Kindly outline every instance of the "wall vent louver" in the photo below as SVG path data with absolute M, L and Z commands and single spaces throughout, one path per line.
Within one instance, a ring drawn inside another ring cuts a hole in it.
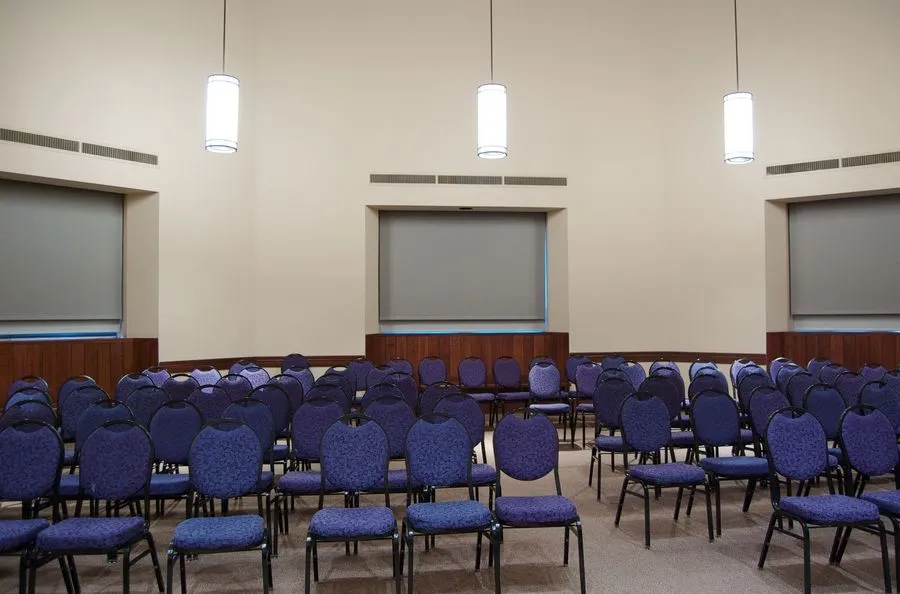
M 814 171 L 836 169 L 840 167 L 840 159 L 827 159 L 825 160 L 813 161 L 785 164 L 767 166 L 766 171 L 767 176 L 779 175 Z
M 900 151 L 864 155 L 849 157 L 845 157 L 841 159 L 841 167 L 852 167 L 900 162 Z
M 567 186 L 567 177 L 540 177 L 518 176 L 504 176 L 504 185 L 540 186 Z
M 153 154 L 89 143 L 82 143 L 82 152 L 86 154 L 151 165 L 158 165 L 158 156 Z
M 17 143 L 37 146 L 73 152 L 79 152 L 79 143 L 78 141 L 14 130 L 2 128 L 0 128 L 0 140 Z
M 436 175 L 408 174 L 370 174 L 370 183 L 406 184 L 436 184 Z
M 438 175 L 438 184 L 474 185 L 502 185 L 502 176 L 461 175 Z

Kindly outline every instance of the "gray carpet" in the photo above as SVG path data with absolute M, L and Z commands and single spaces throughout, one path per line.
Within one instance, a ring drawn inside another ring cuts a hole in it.
M 560 456 L 562 492 L 575 501 L 583 521 L 588 592 L 794 592 L 802 590 L 802 551 L 799 541 L 775 534 L 765 570 L 758 570 L 756 564 L 771 507 L 767 491 L 758 491 L 748 515 L 740 512 L 743 484 L 726 483 L 723 489 L 723 536 L 711 544 L 707 539 L 703 496 L 698 497 L 692 517 L 672 521 L 675 493 L 669 490 L 651 504 L 652 550 L 644 549 L 642 501 L 628 496 L 620 528 L 613 527 L 615 504 L 622 481 L 621 469 L 612 474 L 607 462 L 604 467 L 603 500 L 597 503 L 595 488 L 587 485 L 589 451 L 563 449 Z M 572 538 L 569 567 L 562 567 L 563 529 L 505 530 L 502 551 L 502 587 L 504 592 L 573 592 L 578 590 L 577 548 Z M 475 536 L 438 536 L 436 549 L 425 553 L 423 541 L 416 544 L 416 591 L 453 593 L 493 591 L 493 572 L 486 567 L 486 545 L 482 571 L 474 572 Z M 854 533 L 841 567 L 828 566 L 827 559 L 834 530 L 824 529 L 813 532 L 813 590 L 818 593 L 882 591 L 881 570 L 877 537 Z M 321 593 L 392 593 L 389 542 L 361 543 L 359 556 L 345 557 L 343 545 L 325 544 L 319 546 L 320 582 L 312 588 Z M 260 554 L 250 552 L 205 556 L 187 563 L 188 592 L 260 592 Z M 280 557 L 272 561 L 276 593 L 303 591 L 303 557 L 305 532 L 316 499 L 304 498 L 291 516 L 291 533 L 281 538 Z M 84 593 L 121 592 L 121 565 L 108 565 L 104 557 L 81 557 L 76 560 Z M 170 508 L 164 518 L 153 520 L 152 529 L 165 573 L 165 550 L 174 527 L 183 514 L 183 507 Z M 38 570 L 37 592 L 66 592 L 57 564 L 49 564 Z M 525 484 L 504 478 L 504 495 L 552 493 L 552 478 Z M 132 568 L 132 592 L 156 592 L 149 557 Z M 17 562 L 10 557 L 0 560 L 0 592 L 14 592 L 17 587 Z M 395 514 L 401 519 L 403 497 L 395 496 Z M 15 517 L 18 508 L 6 506 L 3 517 Z M 464 492 L 444 491 L 438 498 L 447 499 Z M 242 502 L 255 512 L 255 500 L 247 499 Z

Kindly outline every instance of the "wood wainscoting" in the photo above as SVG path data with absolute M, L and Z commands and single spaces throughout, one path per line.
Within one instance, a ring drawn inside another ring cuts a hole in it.
M 121 339 L 99 339 L 20 341 L 0 341 L 0 385 L 3 389 L 0 397 L 5 404 L 6 398 L 6 388 L 17 378 L 29 375 L 40 376 L 48 382 L 54 403 L 59 386 L 70 377 L 83 374 L 92 377 L 108 394 L 113 395 L 116 383 L 124 374 L 141 371 L 158 363 L 158 340 L 154 338 L 125 338 Z
M 804 366 L 813 357 L 826 357 L 854 371 L 858 370 L 866 362 L 878 362 L 889 368 L 897 366 L 900 361 L 900 333 L 884 332 L 772 332 L 767 334 L 767 354 L 770 360 L 780 356 L 787 357 Z
M 489 384 L 493 384 L 492 364 L 495 359 L 502 356 L 511 356 L 517 360 L 523 372 L 523 382 L 527 377 L 528 365 L 533 358 L 540 355 L 550 356 L 557 364 L 565 381 L 565 362 L 569 355 L 569 334 L 560 332 L 540 333 L 499 333 L 495 334 L 477 333 L 442 334 L 370 334 L 366 336 L 366 357 L 377 365 L 384 364 L 393 357 L 400 357 L 409 360 L 415 368 L 420 360 L 427 356 L 439 356 L 447 364 L 449 382 L 458 382 L 458 363 L 468 356 L 480 357 L 486 364 Z M 418 373 L 416 368 L 413 373 L 418 381 Z

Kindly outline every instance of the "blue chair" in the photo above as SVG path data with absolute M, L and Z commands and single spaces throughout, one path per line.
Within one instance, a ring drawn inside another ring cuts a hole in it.
M 879 381 L 881 380 L 887 371 L 884 365 L 872 362 L 868 362 L 862 365 L 858 373 L 864 378 L 866 382 Z
M 722 532 L 720 484 L 723 480 L 747 481 L 742 511 L 747 514 L 758 481 L 766 479 L 768 475 L 768 463 L 766 459 L 753 456 L 744 456 L 739 412 L 733 399 L 725 393 L 713 391 L 703 391 L 694 397 L 691 404 L 691 416 L 692 430 L 695 438 L 694 453 L 699 465 L 707 475 L 707 482 L 715 494 L 716 535 L 720 536 Z M 732 448 L 742 455 L 719 456 L 717 450 L 722 447 Z
M 347 395 L 346 391 L 337 385 L 325 384 L 317 384 L 312 387 L 310 391 L 306 393 L 304 404 L 312 400 L 322 399 L 329 400 L 339 405 L 344 414 L 348 414 L 351 409 L 352 400 Z
M 374 366 L 369 372 L 366 377 L 366 389 L 380 383 L 385 383 L 387 377 L 396 371 L 395 369 L 386 365 L 382 365 L 378 366 Z
M 372 419 L 381 426 L 388 438 L 390 458 L 394 460 L 402 460 L 405 455 L 406 438 L 409 430 L 416 420 L 415 414 L 397 390 L 396 394 L 387 393 L 377 398 L 368 401 L 362 411 L 367 417 Z M 419 489 L 422 485 L 414 485 L 412 490 L 407 488 L 407 473 L 405 468 L 388 469 L 388 480 L 390 492 L 408 493 Z M 412 503 L 411 498 L 406 505 Z
M 803 400 L 807 390 L 812 386 L 818 383 L 815 377 L 807 371 L 802 371 L 793 374 L 787 383 L 785 394 L 790 402 L 791 406 L 799 408 L 803 408 Z
M 577 386 L 576 380 L 579 367 L 584 364 L 588 364 L 592 362 L 589 356 L 585 355 L 570 355 L 567 359 L 565 365 L 566 376 L 569 383 L 575 386 Z M 576 391 L 572 390 L 569 393 L 574 396 Z
M 799 409 L 788 407 L 772 413 L 765 434 L 769 467 L 769 482 L 773 510 L 761 550 L 758 567 L 763 569 L 774 530 L 803 542 L 804 590 L 807 594 L 811 591 L 810 543 L 810 529 L 826 527 L 851 527 L 880 535 L 885 591 L 891 592 L 890 572 L 884 525 L 879 516 L 879 508 L 873 503 L 845 495 L 830 494 L 811 496 L 780 496 L 780 478 L 801 482 L 797 492 L 802 493 L 804 484 L 815 479 L 828 468 L 829 458 L 825 433 L 820 423 L 813 415 Z M 832 560 L 840 543 L 837 533 L 832 549 Z M 801 531 L 799 535 L 791 528 L 794 523 L 799 524 Z M 789 520 L 786 528 L 783 519 Z
M 412 376 L 413 372 L 413 367 L 412 363 L 408 360 L 404 358 L 400 357 L 393 357 L 387 362 L 387 366 L 391 368 L 396 371 Z
M 787 363 L 789 364 L 782 365 L 778 372 L 775 382 L 776 388 L 783 393 L 787 394 L 787 385 L 791 378 L 796 374 L 805 372 L 804 368 L 793 363 Z
M 153 379 L 147 375 L 142 373 L 130 373 L 121 377 L 116 384 L 114 394 L 115 400 L 125 402 L 132 392 L 141 387 L 146 386 L 155 386 Z
M 7 410 L 19 402 L 30 400 L 36 400 L 41 401 L 50 406 L 52 406 L 52 401 L 47 393 L 36 387 L 25 387 L 13 392 L 8 398 L 5 405 L 4 410 Z
M 760 368 L 746 368 L 740 373 L 745 374 L 739 380 L 737 394 L 737 399 L 743 413 L 749 415 L 749 404 L 750 396 L 757 387 L 769 387 L 774 388 L 774 385 L 766 372 Z M 748 369 L 758 369 L 760 372 L 748 372 Z
M 454 384 L 445 381 L 441 381 L 434 384 L 427 386 L 419 396 L 415 411 L 418 416 L 422 416 L 431 413 L 438 402 L 447 395 L 460 392 L 459 388 Z
M 263 368 L 255 366 L 251 366 L 243 369 L 238 372 L 239 375 L 247 378 L 253 388 L 256 388 L 265 384 L 269 381 L 270 376 L 267 370 Z
M 497 519 L 502 528 L 564 528 L 564 543 L 563 566 L 568 565 L 570 531 L 576 535 L 578 547 L 580 584 L 582 594 L 586 593 L 582 528 L 580 519 L 575 505 L 561 493 L 559 474 L 559 446 L 556 429 L 550 420 L 542 414 L 534 414 L 523 420 L 511 414 L 504 417 L 497 425 L 493 438 L 494 451 L 498 469 L 504 474 L 518 481 L 534 481 L 553 473 L 556 491 L 554 495 L 503 496 L 501 478 L 497 482 L 497 497 L 494 508 Z
M 77 388 L 71 391 L 59 405 L 59 413 L 62 438 L 66 441 L 74 440 L 76 432 L 77 425 L 81 415 L 91 404 L 108 399 L 106 393 L 95 384 L 86 382 Z
M 823 357 L 813 357 L 807 364 L 807 371 L 811 374 L 818 379 L 819 374 L 822 368 L 833 363 L 830 359 Z
M 247 368 L 254 367 L 259 367 L 255 361 L 248 359 L 241 359 L 231 364 L 228 371 L 229 375 L 240 375 L 240 372 Z
M 49 394 L 49 387 L 47 382 L 42 378 L 37 376 L 29 375 L 14 380 L 7 389 L 7 397 L 8 397 L 23 389 L 32 388 L 39 390 L 46 394 Z
M 588 415 L 594 413 L 593 395 L 600 377 L 604 370 L 600 364 L 588 361 L 579 365 L 576 370 L 574 377 L 575 389 L 573 396 L 575 407 L 576 422 L 579 415 L 582 422 L 582 448 L 586 447 L 586 420 Z
M 710 543 L 714 540 L 709 487 L 704 470 L 697 466 L 677 462 L 629 465 L 623 482 L 615 518 L 615 526 L 618 528 L 626 493 L 644 499 L 645 548 L 650 548 L 650 489 L 678 488 L 674 517 L 677 522 L 684 489 L 689 489 L 692 498 L 697 487 L 703 488 L 706 501 L 708 532 Z M 623 402 L 620 413 L 623 439 L 626 450 L 640 454 L 643 459 L 651 458 L 658 460 L 660 451 L 668 445 L 670 438 L 669 412 L 665 404 L 658 398 L 648 393 L 637 392 Z M 632 482 L 641 484 L 642 492 L 628 491 L 628 485 Z
M 43 399 L 28 399 L 21 400 L 8 407 L 0 418 L 0 429 L 4 429 L 21 420 L 28 419 L 40 421 L 56 427 L 56 416 L 49 404 Z
M 759 455 L 763 450 L 766 426 L 772 413 L 783 408 L 791 406 L 789 402 L 783 394 L 771 386 L 759 386 L 751 393 L 748 403 L 748 411 L 755 444 L 755 450 Z
M 414 593 L 414 539 L 416 535 L 425 535 L 427 548 L 430 536 L 441 534 L 477 533 L 475 570 L 480 570 L 482 537 L 486 536 L 490 543 L 489 562 L 494 565 L 495 592 L 500 593 L 500 548 L 502 537 L 500 526 L 487 506 L 475 500 L 471 480 L 471 443 L 468 433 L 460 422 L 444 415 L 432 414 L 420 418 L 411 428 L 407 437 L 406 456 L 409 485 L 424 484 L 428 493 L 436 488 L 457 486 L 463 484 L 468 486 L 469 496 L 467 500 L 435 501 L 432 495 L 425 501 L 408 505 L 403 523 L 400 557 L 401 571 L 406 547 L 408 550 L 408 594 Z
M 851 406 L 858 403 L 859 394 L 863 386 L 869 381 L 863 376 L 853 372 L 849 371 L 839 375 L 835 380 L 834 384 L 834 388 L 838 390 L 843 398 L 846 406 Z
M 96 386 L 96 382 L 90 376 L 84 375 L 76 375 L 67 379 L 61 384 L 57 394 L 57 406 L 61 411 L 64 406 L 69 396 L 78 388 L 91 385 Z M 65 441 L 66 437 L 64 434 L 63 438 Z
M 486 403 L 488 407 L 488 424 L 493 427 L 495 420 L 495 411 L 496 395 L 487 389 L 487 370 L 484 362 L 481 358 L 474 356 L 467 356 L 460 361 L 457 368 L 459 381 L 461 389 L 470 395 L 474 400 L 480 404 Z M 574 378 L 574 374 L 569 376 Z
M 834 385 L 835 382 L 840 375 L 848 371 L 846 368 L 835 363 L 831 363 L 821 368 L 818 377 L 819 381 L 828 385 Z
M 640 364 L 634 361 L 628 361 L 625 367 L 622 368 L 633 387 L 637 389 L 647 376 L 646 372 Z
M 716 363 L 711 361 L 701 359 L 697 359 L 690 364 L 688 372 L 688 377 L 690 381 L 693 381 L 700 369 L 718 369 Z
M 284 374 L 288 369 L 295 368 L 302 368 L 309 369 L 309 362 L 307 357 L 299 353 L 291 353 L 284 357 L 281 363 L 281 370 Z
M 169 400 L 185 401 L 189 397 L 191 393 L 201 385 L 194 377 L 188 374 L 180 373 L 173 375 L 164 382 L 162 388 L 166 393 Z
M 841 394 L 836 388 L 822 384 L 817 384 L 808 388 L 803 401 L 803 408 L 814 416 L 822 426 L 826 436 L 835 446 L 829 448 L 829 454 L 839 460 L 842 456 L 842 452 L 836 445 L 839 434 L 841 416 L 847 406 Z
M 163 592 L 163 584 L 154 540 L 149 528 L 149 486 L 154 454 L 151 438 L 145 429 L 133 421 L 116 420 L 105 423 L 90 434 L 81 448 L 79 498 L 87 497 L 97 501 L 140 501 L 143 512 L 142 516 L 104 517 L 74 517 L 65 519 L 40 532 L 37 537 L 33 556 L 29 563 L 30 588 L 35 588 L 35 571 L 41 557 L 52 558 L 67 557 L 75 592 L 81 591 L 73 557 L 88 554 L 113 557 L 122 551 L 123 593 L 128 594 L 130 587 L 130 567 L 149 553 L 153 564 L 158 590 Z M 132 549 L 139 541 L 146 541 L 148 549 L 131 558 Z
M 447 371 L 447 366 L 443 359 L 437 356 L 427 356 L 420 360 L 418 367 L 419 379 L 420 386 L 429 386 L 435 383 L 448 380 Z
M 626 360 L 623 356 L 616 354 L 611 354 L 604 357 L 601 361 L 601 366 L 605 369 L 618 369 L 626 364 Z
M 40 532 L 50 526 L 50 521 L 36 516 L 36 500 L 49 496 L 54 499 L 62 466 L 64 448 L 61 438 L 53 426 L 36 420 L 19 420 L 0 431 L 0 500 L 23 502 L 22 519 L 0 519 L 0 556 L 20 556 L 19 571 L 19 593 L 24 594 L 28 588 L 27 564 L 30 558 L 35 564 L 43 564 L 44 560 L 35 558 L 33 554 L 35 539 Z M 67 591 L 73 591 L 67 564 L 61 556 L 59 562 L 66 584 Z
M 364 391 L 368 388 L 367 381 L 368 373 L 375 367 L 373 363 L 367 359 L 360 357 L 352 360 L 347 363 L 347 367 L 351 369 L 355 375 L 357 392 Z
M 500 356 L 493 362 L 493 376 L 496 387 L 496 402 L 499 407 L 499 417 L 505 415 L 507 403 L 525 403 L 531 398 L 530 393 L 522 390 L 521 368 L 517 360 L 509 356 Z
M 671 370 L 680 375 L 680 369 L 676 362 L 667 359 L 661 358 L 652 362 L 648 371 L 649 375 L 653 375 L 658 369 L 667 369 Z
M 208 421 L 220 418 L 224 412 L 231 403 L 232 399 L 228 392 L 220 385 L 213 386 L 207 385 L 195 389 L 188 398 L 188 401 L 199 409 L 203 415 L 204 420 Z
M 298 367 L 294 366 L 283 371 L 283 375 L 288 375 L 298 380 L 301 384 L 305 395 L 308 395 L 315 383 L 315 378 L 311 370 L 307 367 Z
M 795 363 L 786 357 L 777 357 L 768 363 L 768 372 L 773 386 L 776 385 L 778 373 L 784 365 L 793 364 Z
M 485 429 L 485 421 L 484 414 L 479 404 L 467 394 L 455 393 L 446 396 L 439 401 L 433 412 L 447 415 L 456 419 L 465 427 L 470 439 L 473 449 L 472 484 L 475 489 L 476 500 L 480 500 L 479 487 L 488 487 L 489 492 L 488 507 L 492 508 L 495 487 L 497 479 L 497 470 L 487 463 L 486 449 L 484 441 Z M 477 463 L 477 450 L 480 444 L 482 463 Z
M 167 369 L 157 366 L 146 368 L 142 373 L 150 378 L 155 386 L 161 387 L 170 376 L 169 372 Z
M 190 446 L 204 424 L 203 416 L 199 409 L 188 401 L 180 400 L 170 400 L 157 410 L 151 418 L 148 429 L 154 444 L 155 462 L 160 469 L 151 476 L 150 490 L 151 498 L 159 501 L 185 499 L 186 516 L 190 517 L 192 498 L 192 487 L 189 474 L 180 474 L 180 466 L 188 466 Z M 158 513 L 162 515 L 162 507 L 158 504 Z
M 250 494 L 259 483 L 262 466 L 262 453 L 257 435 L 249 426 L 241 422 L 227 419 L 217 419 L 206 425 L 198 434 L 191 445 L 189 458 L 192 480 L 196 494 L 205 499 L 226 499 Z M 258 496 L 259 515 L 238 515 L 207 517 L 193 517 L 182 521 L 175 528 L 167 554 L 167 593 L 171 594 L 173 587 L 173 574 L 175 561 L 179 562 L 182 594 L 186 593 L 185 556 L 228 552 L 261 550 L 263 594 L 268 594 L 272 579 L 268 532 L 263 517 L 262 502 Z
M 736 360 L 730 365 L 729 374 L 732 385 L 733 391 L 736 395 L 737 391 L 738 381 L 739 380 L 738 376 L 745 367 L 754 366 L 758 366 L 753 360 L 746 358 L 741 358 Z
M 388 437 L 377 422 L 372 421 L 363 415 L 353 414 L 341 418 L 327 429 L 321 442 L 321 476 L 318 509 L 310 521 L 306 541 L 304 593 L 310 593 L 310 568 L 311 562 L 315 582 L 319 580 L 317 547 L 319 542 L 333 542 L 356 543 L 361 540 L 392 540 L 392 567 L 396 593 L 400 594 L 399 539 L 396 521 L 390 507 L 388 480 L 389 448 Z M 350 507 L 324 507 L 324 494 L 335 489 L 347 493 Z M 383 492 L 384 506 L 358 506 L 359 496 L 363 492 Z
M 305 392 L 303 386 L 296 377 L 286 374 L 280 374 L 272 377 L 267 384 L 277 386 L 282 389 L 287 396 L 290 404 L 290 413 L 288 418 L 290 419 L 296 411 L 302 404 L 305 397 Z
M 365 410 L 370 403 L 383 396 L 394 396 L 401 399 L 409 407 L 404 398 L 403 394 L 398 387 L 393 384 L 385 383 L 381 383 L 367 388 L 359 402 L 360 407 Z
M 211 385 L 215 385 L 222 376 L 220 371 L 216 368 L 210 365 L 197 367 L 190 372 L 190 374 L 197 382 L 200 386 Z
M 622 403 L 635 391 L 629 382 L 615 377 L 598 381 L 593 396 L 594 413 L 597 432 L 592 449 L 588 485 L 592 484 L 594 465 L 596 460 L 598 485 L 597 490 L 597 500 L 601 500 L 602 490 L 602 454 L 606 453 L 610 454 L 611 468 L 615 472 L 615 453 L 621 453 L 623 458 L 623 465 L 627 469 L 628 463 L 622 436 L 614 433 L 621 428 L 619 415 Z M 603 428 L 609 430 L 609 435 L 602 435 Z
M 280 386 L 272 384 L 264 384 L 255 388 L 248 397 L 264 403 L 271 411 L 274 427 L 273 442 L 270 452 L 264 454 L 266 462 L 271 461 L 282 464 L 286 473 L 288 467 L 290 450 L 288 444 L 277 443 L 278 438 L 288 438 L 290 434 L 290 425 L 292 417 L 291 403 L 288 395 Z
M 169 400 L 168 394 L 161 387 L 153 386 L 143 386 L 133 391 L 125 398 L 124 402 L 132 412 L 136 421 L 146 429 L 149 425 L 150 420 L 155 412 Z
M 887 385 L 881 381 L 867 383 L 860 392 L 859 399 L 860 404 L 870 405 L 882 412 L 892 423 L 897 433 L 900 434 L 900 394 L 889 389 Z
M 236 401 L 247 397 L 252 390 L 253 386 L 248 378 L 242 375 L 235 373 L 229 373 L 218 380 L 215 385 L 223 389 L 227 394 L 231 401 Z M 218 418 L 207 415 L 207 418 Z
M 704 391 L 710 390 L 727 394 L 728 392 L 728 383 L 726 377 L 716 369 L 708 368 L 703 368 L 697 372 L 694 378 L 689 384 L 687 393 L 689 402 L 698 394 Z
M 559 415 L 559 422 L 563 429 L 563 441 L 565 441 L 567 429 L 571 428 L 571 443 L 574 447 L 574 427 L 569 419 L 574 419 L 572 412 L 572 406 L 568 398 L 561 398 L 561 379 L 559 370 L 553 362 L 540 361 L 529 369 L 528 380 L 530 398 L 526 409 L 528 413 L 537 412 L 547 415 Z
M 394 385 L 402 392 L 404 399 L 413 410 L 417 410 L 419 403 L 419 394 L 418 387 L 415 380 L 411 375 L 398 371 L 394 371 L 385 377 L 384 381 Z

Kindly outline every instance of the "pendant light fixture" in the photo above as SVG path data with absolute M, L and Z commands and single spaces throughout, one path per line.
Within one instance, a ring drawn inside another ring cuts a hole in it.
M 735 56 L 736 90 L 724 95 L 724 134 L 725 144 L 724 159 L 726 164 L 745 164 L 754 161 L 753 101 L 751 93 L 740 90 L 738 34 L 737 0 L 734 0 L 733 6 L 734 24 Z
M 493 0 L 490 1 L 490 83 L 480 85 L 477 90 L 477 156 L 486 159 L 498 159 L 507 157 L 507 124 L 506 103 L 507 95 L 505 86 L 494 82 L 493 53 Z
M 206 136 L 205 147 L 208 151 L 220 153 L 234 153 L 238 147 L 239 84 L 238 78 L 225 73 L 225 53 L 227 10 L 227 0 L 223 0 L 222 72 L 218 74 L 209 75 L 207 82 L 206 125 Z

